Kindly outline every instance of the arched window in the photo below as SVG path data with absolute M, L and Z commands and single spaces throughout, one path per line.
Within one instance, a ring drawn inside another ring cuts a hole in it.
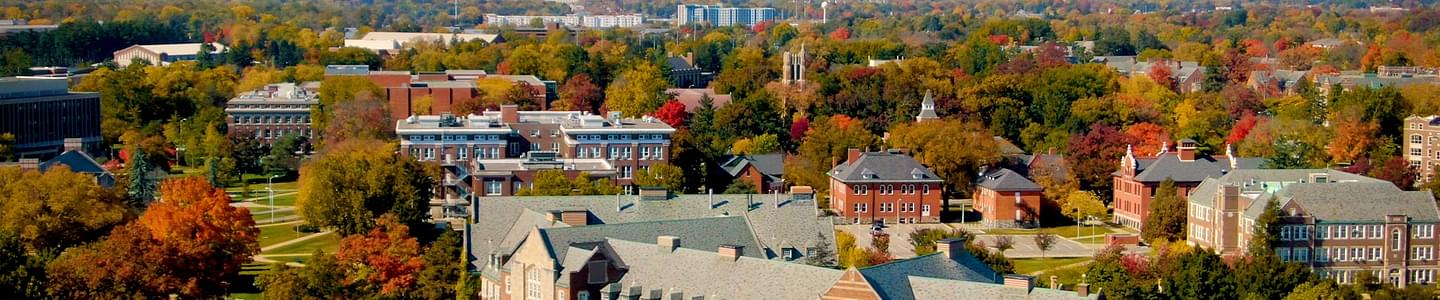
M 531 268 L 526 273 L 526 299 L 535 299 L 537 300 L 541 298 L 540 284 L 540 272 L 539 268 Z
M 1402 250 L 1401 240 L 1401 236 L 1400 232 L 1397 227 L 1396 229 L 1392 229 L 1391 238 L 1390 242 L 1392 250 Z

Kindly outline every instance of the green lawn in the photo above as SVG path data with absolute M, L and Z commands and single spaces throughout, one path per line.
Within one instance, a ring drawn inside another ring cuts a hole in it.
M 299 233 L 295 231 L 295 228 L 302 224 L 299 223 L 294 224 L 275 226 L 260 227 L 260 232 L 259 243 L 261 247 L 265 247 L 277 243 L 296 238 L 305 234 L 303 233 Z
M 1105 236 L 1092 236 L 1094 237 L 1089 237 L 1077 239 L 1072 239 L 1075 241 L 1084 244 L 1105 244 Z
M 1086 257 L 1081 257 L 1077 258 L 1037 258 L 1013 259 L 1010 261 L 1014 264 L 1016 273 L 1023 274 L 1028 274 L 1044 270 L 1092 260 L 1092 258 Z
M 296 200 L 299 195 L 292 192 L 278 192 L 277 190 L 274 200 L 274 206 L 294 206 Z M 270 199 L 267 194 L 263 192 L 253 193 L 250 198 L 232 197 L 232 202 L 248 201 L 260 205 L 271 205 Z
M 1064 238 L 1072 238 L 1080 236 L 1100 235 L 1118 232 L 1109 226 L 1080 226 L 1079 231 L 1077 236 L 1077 225 L 1064 226 L 1034 229 L 984 229 L 986 234 L 1022 235 L 1037 234 L 1043 232 L 1048 232 Z
M 1057 281 L 1067 290 L 1073 290 L 1074 285 L 1080 283 L 1082 276 L 1089 268 L 1088 264 L 1075 266 L 1067 268 L 1063 268 L 1047 270 L 1036 274 L 1036 282 L 1037 286 L 1041 286 L 1048 287 L 1050 283 L 1050 276 L 1056 276 Z
M 266 252 L 266 254 L 312 254 L 317 248 L 327 253 L 334 253 L 338 247 L 340 239 L 334 232 L 300 242 L 288 245 Z M 274 260 L 281 261 L 292 261 L 292 258 L 306 258 L 304 257 L 275 257 Z
M 250 197 L 256 197 L 264 195 L 267 187 L 266 177 L 255 175 L 247 174 L 245 179 L 249 182 L 250 192 Z M 277 181 L 273 182 L 273 187 L 277 192 L 282 191 L 293 191 L 297 189 L 298 185 L 297 181 L 280 181 L 288 179 L 277 178 Z M 243 187 L 237 183 L 224 189 L 229 193 L 240 193 L 244 191 Z
M 254 208 L 252 211 L 252 216 L 256 222 L 261 224 L 266 223 L 272 223 L 272 214 L 270 213 L 271 209 L 265 208 Z M 283 219 L 283 218 L 295 215 L 295 212 L 292 208 L 291 210 L 279 211 L 274 212 L 273 217 L 275 219 Z
M 255 263 L 250 263 L 243 266 L 236 281 L 231 285 L 229 299 L 243 299 L 247 300 L 264 299 L 261 295 L 261 290 L 253 285 L 255 277 L 271 268 L 271 264 Z

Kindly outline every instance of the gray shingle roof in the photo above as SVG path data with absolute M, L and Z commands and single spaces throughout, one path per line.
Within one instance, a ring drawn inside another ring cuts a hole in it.
M 1232 170 L 1229 159 L 1204 156 L 1197 157 L 1192 161 L 1181 161 L 1175 152 L 1166 152 L 1155 158 L 1145 159 L 1137 159 L 1137 172 L 1134 180 L 1142 182 L 1160 182 L 1168 178 L 1178 182 L 1199 182 L 1207 178 L 1222 176 Z M 1237 158 L 1237 169 L 1258 169 L 1263 163 L 1263 158 Z
M 569 227 L 563 223 L 549 221 L 544 212 L 555 210 L 587 210 L 591 224 L 612 224 L 734 216 L 744 217 L 749 230 L 763 249 L 755 249 L 756 253 L 780 252 L 784 246 L 800 248 L 817 244 L 823 239 L 834 249 L 833 220 L 817 216 L 816 202 L 792 200 L 780 194 L 780 206 L 776 208 L 776 195 L 713 195 L 713 204 L 710 195 L 680 195 L 668 200 L 642 201 L 636 196 L 622 196 L 617 207 L 617 196 L 502 197 L 482 197 L 473 208 L 478 212 L 474 224 L 468 225 L 471 264 L 482 269 L 482 273 L 491 271 L 482 268 L 489 254 L 512 252 L 533 228 Z M 745 208 L 747 201 L 753 204 L 749 210 Z
M 911 286 L 915 287 L 913 292 L 915 300 L 985 299 L 989 300 L 1030 299 L 1099 299 L 1099 293 L 1093 293 L 1086 297 L 1080 297 L 1075 292 L 1037 287 L 1029 290 L 1017 287 L 957 280 L 950 280 L 912 276 L 907 278 Z
M 1017 156 L 1024 155 L 1027 153 L 1023 150 L 1010 141 L 1003 137 L 997 136 L 991 137 L 995 142 L 997 146 L 998 151 L 1004 156 Z
M 1200 183 L 1197 187 L 1191 190 L 1188 198 L 1191 203 L 1213 208 L 1215 198 L 1221 187 L 1227 185 L 1242 186 L 1242 193 L 1249 190 L 1251 194 L 1259 193 L 1272 192 L 1284 186 L 1309 180 L 1311 175 L 1318 174 L 1324 174 L 1328 181 L 1353 182 L 1385 182 L 1381 180 L 1330 169 L 1240 169 L 1216 178 L 1208 178 Z M 1268 202 L 1268 197 L 1262 199 Z
M 762 174 L 769 176 L 778 178 L 784 174 L 784 155 L 781 153 L 771 153 L 767 154 L 747 155 L 733 156 L 720 166 L 732 176 L 737 176 L 746 166 L 754 165 Z
M 600 243 L 610 239 L 654 243 L 659 236 L 675 236 L 681 239 L 680 247 L 706 251 L 714 251 L 721 245 L 739 245 L 751 250 L 762 249 L 743 217 L 729 216 L 692 219 L 655 221 L 581 226 L 540 229 L 541 236 L 551 249 L 552 259 L 561 260 L 567 258 L 566 252 L 571 245 Z M 767 258 L 762 251 L 750 251 L 743 255 L 759 258 Z
M 655 245 L 621 240 L 611 240 L 608 244 L 630 269 L 619 281 L 622 291 L 635 287 L 647 294 L 659 288 L 667 295 L 678 292 L 687 300 L 702 296 L 706 299 L 814 299 L 837 281 L 844 271 L 801 264 L 754 258 L 747 256 L 732 260 L 718 256 L 713 248 L 708 251 L 681 248 L 667 254 L 656 250 Z M 742 249 L 743 253 L 752 249 Z M 683 246 L 687 241 L 681 240 Z
M 978 180 L 977 186 L 996 191 L 1041 191 L 1043 188 L 1029 179 L 1018 173 L 1004 168 L 999 168 L 985 172 Z
M 953 260 L 940 251 L 931 254 L 914 258 L 896 261 L 886 264 L 859 269 L 875 290 L 885 299 L 916 299 L 909 277 L 913 276 L 952 280 L 959 280 L 984 283 L 995 284 L 1000 282 L 1000 276 L 991 268 L 966 252 L 958 253 L 959 257 Z
M 904 181 L 917 181 L 938 182 L 942 181 L 932 171 L 922 165 L 911 157 L 906 155 L 883 152 L 867 152 L 861 154 L 860 158 L 853 162 L 841 163 L 830 170 L 830 176 L 843 182 L 856 182 L 879 181 L 883 182 Z M 917 179 L 915 175 L 921 175 Z
M 1387 215 L 1407 215 L 1412 221 L 1427 222 L 1440 222 L 1440 213 L 1432 195 L 1426 191 L 1403 191 L 1388 182 L 1357 182 L 1353 183 L 1302 183 L 1290 185 L 1274 194 L 1283 201 L 1295 201 L 1319 222 L 1383 222 Z

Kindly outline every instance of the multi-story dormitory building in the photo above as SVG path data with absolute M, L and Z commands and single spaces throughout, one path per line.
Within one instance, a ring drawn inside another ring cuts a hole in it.
M 1411 116 L 1406 118 L 1403 133 L 1402 150 L 1409 162 L 1410 167 L 1415 168 L 1419 182 L 1428 182 L 1437 166 L 1440 166 L 1440 116 Z
M 475 223 L 465 226 L 467 268 L 481 276 L 480 298 L 488 300 L 531 299 L 541 300 L 658 299 L 1098 299 L 1084 284 L 1075 287 L 1076 292 L 1037 287 L 1033 278 L 1001 275 L 962 249 L 964 242 L 957 239 L 937 241 L 937 253 L 865 268 L 842 270 L 804 264 L 809 258 L 834 258 L 834 227 L 831 218 L 820 216 L 812 196 L 773 194 L 769 195 L 684 195 L 656 198 L 628 196 L 503 197 L 476 200 L 483 208 L 474 214 Z
M 263 143 L 269 144 L 287 134 L 297 134 L 313 139 L 310 114 L 312 107 L 318 104 L 319 82 L 308 82 L 303 84 L 285 83 L 267 85 L 259 90 L 246 92 L 227 101 L 225 111 L 227 115 L 227 125 L 231 133 L 253 136 Z
M 1279 244 L 1275 251 L 1282 259 L 1306 264 L 1321 276 L 1350 284 L 1358 273 L 1371 272 L 1382 280 L 1402 287 L 1409 284 L 1433 284 L 1439 265 L 1435 258 L 1435 250 L 1440 244 L 1435 235 L 1435 228 L 1440 218 L 1433 196 L 1427 191 L 1404 191 L 1385 181 L 1328 169 L 1271 170 L 1255 169 L 1236 169 L 1223 176 L 1206 179 L 1189 194 L 1187 242 L 1227 256 L 1241 255 L 1246 252 L 1255 224 L 1270 199 L 1278 201 L 1281 214 Z
M 487 196 L 510 196 L 533 183 L 536 173 L 541 170 L 562 170 L 571 177 L 584 173 L 596 178 L 606 178 L 623 187 L 630 186 L 636 171 L 667 161 L 673 128 L 653 118 L 627 119 L 614 112 L 608 118 L 577 111 L 518 111 L 516 106 L 506 104 L 498 111 L 486 111 L 479 115 L 460 116 L 444 115 L 414 116 L 397 121 L 396 132 L 401 140 L 401 152 L 422 161 L 438 161 L 446 171 L 433 201 L 432 215 L 463 213 L 464 199 Z

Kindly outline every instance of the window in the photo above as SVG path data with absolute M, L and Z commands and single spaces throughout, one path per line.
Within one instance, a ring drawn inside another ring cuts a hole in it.
M 859 195 L 867 195 L 868 193 L 868 186 L 866 185 L 857 185 L 852 189 L 856 190 L 854 194 Z
M 614 159 L 618 158 L 620 153 L 620 149 L 617 147 L 610 147 L 609 151 L 610 153 L 608 157 L 608 158 L 613 160 Z
M 1369 250 L 1369 260 L 1374 261 L 1380 261 L 1381 259 L 1381 248 L 1379 247 L 1371 247 Z
M 1418 225 L 1413 225 L 1413 233 L 1414 237 L 1418 238 L 1427 239 L 1434 237 L 1434 224 L 1420 224 Z
M 600 261 L 592 261 L 587 263 L 588 275 L 588 283 L 597 284 L 606 283 L 608 280 L 608 268 L 606 262 L 602 260 Z
M 923 184 L 922 186 L 923 194 L 927 195 L 930 194 L 930 186 L 927 184 Z
M 538 268 L 531 267 L 526 273 L 526 299 L 530 299 L 537 300 L 541 298 L 540 283 L 540 272 Z
M 863 203 L 857 203 L 853 205 L 855 206 L 854 207 L 853 211 L 856 212 L 865 212 L 865 204 Z
M 1324 240 L 1329 238 L 1329 226 L 1323 226 L 1317 225 L 1316 228 L 1316 239 L 1319 240 Z
M 1370 239 L 1383 239 L 1382 230 L 1382 225 L 1370 225 L 1369 228 L 1370 231 L 1369 236 Z
M 1309 248 L 1294 248 L 1292 253 L 1292 257 L 1297 261 L 1304 262 L 1310 262 L 1309 252 Z
M 468 151 L 466 151 L 462 148 L 457 151 L 458 157 L 460 160 L 464 160 L 468 158 Z
M 1335 226 L 1330 226 L 1333 231 L 1334 238 L 1343 240 L 1348 238 L 1348 231 L 1347 226 L 1339 225 Z
M 922 210 L 922 216 L 929 216 L 931 212 L 931 208 L 930 205 L 926 204 L 928 205 L 923 205 L 921 206 Z
M 1433 246 L 1417 246 L 1411 247 L 1410 260 L 1428 260 L 1433 259 Z
M 664 148 L 661 146 L 656 146 L 653 151 L 653 155 L 655 160 L 664 160 Z
M 1329 260 L 1328 252 L 1328 248 L 1319 247 L 1315 249 L 1315 257 L 1314 261 L 1319 262 L 1328 262 Z
M 486 186 L 485 193 L 488 196 L 496 196 L 501 195 L 501 180 L 486 180 L 485 182 Z
M 1365 249 L 1361 247 L 1351 247 L 1350 250 L 1350 257 L 1352 261 L 1360 261 L 1365 259 Z
M 1423 143 L 1423 139 L 1422 136 L 1418 135 L 1412 135 L 1411 138 L 1411 143 L 1414 144 L 1421 144 Z
M 1345 248 L 1333 248 L 1333 250 L 1331 254 L 1335 257 L 1334 261 L 1346 261 L 1348 257 L 1347 252 Z
M 620 178 L 628 179 L 632 177 L 632 174 L 633 170 L 631 166 L 624 166 L 620 167 Z
M 881 203 L 880 206 L 879 212 L 892 212 L 893 210 L 893 203 Z
M 1290 248 L 1281 247 L 1276 249 L 1276 253 L 1282 261 L 1289 261 L 1291 260 L 1290 253 Z
M 642 160 L 646 160 L 650 158 L 650 148 L 646 147 L 640 147 L 640 152 L 641 158 Z
M 1353 226 L 1347 226 L 1351 232 L 1350 231 L 1350 236 L 1354 239 L 1365 239 L 1365 225 L 1355 225 Z
M 1401 235 L 1397 227 L 1396 229 L 1392 229 L 1390 245 L 1392 250 L 1398 250 L 1402 249 L 1401 240 Z
M 576 296 L 576 300 L 589 300 L 589 295 L 588 291 L 579 291 Z

